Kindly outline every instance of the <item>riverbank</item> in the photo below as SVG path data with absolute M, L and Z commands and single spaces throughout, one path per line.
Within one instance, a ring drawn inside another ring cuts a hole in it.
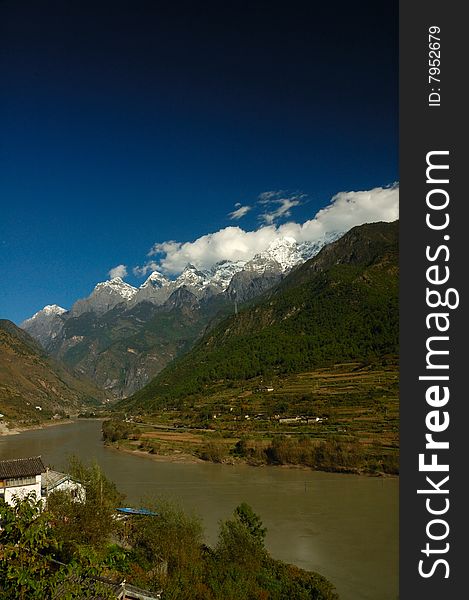
M 106 448 L 114 450 L 117 452 L 148 458 L 157 462 L 188 464 L 197 464 L 207 462 L 200 458 L 190 454 L 181 452 L 180 453 L 176 452 L 171 454 L 159 455 L 146 451 L 120 446 L 117 444 L 104 444 Z
M 157 453 L 153 450 L 145 450 L 141 448 L 141 444 L 136 440 L 130 441 L 124 440 L 112 443 L 104 442 L 104 446 L 117 452 L 131 455 L 144 457 L 156 462 L 165 463 L 190 464 L 198 464 L 209 463 L 218 464 L 226 466 L 246 466 L 258 468 L 262 467 L 266 468 L 289 469 L 296 470 L 325 472 L 349 475 L 363 475 L 373 477 L 396 478 L 400 476 L 396 473 L 388 473 L 384 471 L 372 471 L 362 468 L 347 467 L 336 465 L 321 468 L 317 466 L 286 462 L 278 463 L 254 461 L 245 457 L 229 455 L 221 459 L 211 460 L 209 456 L 202 458 L 198 455 L 189 451 L 184 451 L 179 449 L 175 449 Z
M 57 426 L 71 424 L 75 422 L 75 419 L 56 419 L 58 420 L 43 422 L 44 423 L 33 424 L 26 426 L 9 426 L 9 424 L 4 423 L 0 423 L 0 437 L 2 436 L 17 435 L 29 431 L 39 430 Z

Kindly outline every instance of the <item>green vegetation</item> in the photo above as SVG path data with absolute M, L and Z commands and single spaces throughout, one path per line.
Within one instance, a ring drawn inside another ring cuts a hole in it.
M 120 440 L 131 439 L 137 439 L 141 432 L 135 425 L 118 419 L 110 419 L 103 422 L 102 428 L 103 440 L 110 443 Z
M 183 406 L 164 409 L 156 414 L 134 417 L 132 434 L 113 443 L 121 449 L 144 451 L 161 456 L 194 456 L 207 460 L 226 463 L 245 462 L 252 465 L 273 464 L 301 465 L 320 470 L 396 474 L 398 469 L 399 427 L 398 367 L 397 357 L 385 356 L 380 361 L 368 363 L 347 363 L 296 374 L 271 377 L 268 389 L 260 378 L 228 384 L 216 382 L 208 386 L 204 395 L 184 402 Z M 280 441 L 289 449 L 280 461 L 269 448 Z M 125 422 L 124 431 L 131 425 Z
M 201 544 L 202 530 L 198 519 L 186 515 L 174 505 L 162 502 L 158 506 L 160 518 L 152 520 L 146 527 L 141 519 L 134 532 L 140 541 L 134 546 L 138 563 L 141 567 L 139 583 L 143 586 L 163 587 L 163 599 L 206 600 L 252 600 L 268 598 L 274 600 L 299 599 L 334 600 L 338 598 L 331 583 L 318 574 L 308 572 L 272 559 L 264 547 L 265 530 L 260 519 L 247 504 L 242 504 L 235 510 L 232 518 L 220 524 L 218 543 L 214 549 Z M 162 564 L 168 567 L 166 574 L 162 575 Z
M 122 445 L 128 449 L 140 449 L 155 454 L 188 453 L 217 463 L 244 460 L 253 464 L 286 464 L 310 466 L 317 469 L 394 474 L 398 469 L 398 222 L 369 224 L 354 228 L 336 242 L 325 247 L 317 256 L 294 270 L 277 286 L 210 329 L 191 351 L 172 362 L 150 383 L 131 397 L 118 403 L 114 409 L 143 424 L 139 441 L 127 439 Z M 192 438 L 160 433 L 165 425 L 170 432 L 174 427 L 193 434 Z
M 43 508 L 42 502 L 36 500 L 34 494 L 23 498 L 17 498 L 13 508 L 0 499 L 0 597 L 6 600 L 21 599 L 42 600 L 47 597 L 53 600 L 61 598 L 95 600 L 100 597 L 104 600 L 113 598 L 112 591 L 94 576 L 105 570 L 107 561 L 97 557 L 91 547 L 82 549 L 81 553 L 75 554 L 67 564 L 59 560 L 64 541 L 51 523 L 51 514 Z
M 247 459 L 250 464 L 300 465 L 312 467 L 317 470 L 351 472 L 360 472 L 360 471 L 397 474 L 399 470 L 397 456 L 384 455 L 372 457 L 366 454 L 364 449 L 353 437 L 347 441 L 333 437 L 323 441 L 315 441 L 305 436 L 298 437 L 278 436 L 265 446 L 243 440 L 237 443 L 234 452 Z
M 58 491 L 49 495 L 47 507 L 53 521 L 55 531 L 59 539 L 63 540 L 60 557 L 64 560 L 70 560 L 79 550 L 83 546 L 90 546 L 96 551 L 102 550 L 113 533 L 116 529 L 115 518 L 115 508 L 121 505 L 125 497 L 117 490 L 115 484 L 107 479 L 97 463 L 87 466 L 73 456 L 69 462 L 68 471 L 72 477 L 84 486 L 84 497 L 77 501 L 67 491 Z
M 156 512 L 158 516 L 132 516 L 123 521 L 114 518 L 114 509 L 122 503 L 122 496 L 96 465 L 86 466 L 74 459 L 70 467 L 75 476 L 81 476 L 86 492 L 86 500 L 82 502 L 73 501 L 63 493 L 50 494 L 46 507 L 31 496 L 17 500 L 13 507 L 0 500 L 0 598 L 16 599 L 111 598 L 113 589 L 124 579 L 132 584 L 153 592 L 162 591 L 162 600 L 262 600 L 268 598 L 274 600 L 293 599 L 334 600 L 338 598 L 331 583 L 321 576 L 272 559 L 265 548 L 266 531 L 260 518 L 244 503 L 236 508 L 232 518 L 221 523 L 219 537 L 214 549 L 203 544 L 203 530 L 199 519 L 186 513 L 169 500 L 147 501 L 146 506 Z
M 28 425 L 40 423 L 53 418 L 63 418 L 72 413 L 77 413 L 82 407 L 97 405 L 105 399 L 105 393 L 85 378 L 78 375 L 46 355 L 45 351 L 25 332 L 9 321 L 0 320 L 0 412 L 4 415 L 3 420 L 11 423 Z

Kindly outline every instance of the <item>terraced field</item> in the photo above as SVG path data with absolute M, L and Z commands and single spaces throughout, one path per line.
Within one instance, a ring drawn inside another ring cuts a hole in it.
M 260 461 L 262 452 L 279 436 L 300 443 L 318 444 L 333 441 L 348 448 L 357 448 L 365 462 L 376 458 L 390 460 L 396 465 L 398 459 L 399 433 L 398 365 L 396 357 L 388 357 L 379 364 L 345 363 L 304 373 L 272 378 L 267 381 L 257 378 L 238 385 L 228 385 L 223 381 L 215 382 L 205 394 L 189 400 L 182 407 L 165 409 L 156 414 L 142 418 L 138 440 L 126 441 L 127 447 L 167 455 L 178 453 L 190 454 L 218 461 L 237 461 L 236 448 L 241 439 L 252 446 L 251 455 L 257 457 L 253 462 Z

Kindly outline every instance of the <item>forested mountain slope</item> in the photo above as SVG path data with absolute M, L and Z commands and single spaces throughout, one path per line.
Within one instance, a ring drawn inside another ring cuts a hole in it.
M 367 224 L 354 228 L 338 240 L 322 249 L 318 255 L 292 271 L 280 284 L 215 327 L 188 353 L 171 364 L 146 386 L 129 399 L 120 403 L 118 407 L 133 410 L 153 410 L 169 402 L 174 403 L 190 395 L 202 393 L 211 383 L 222 380 L 228 385 L 234 381 L 245 380 L 261 375 L 285 374 L 305 371 L 319 366 L 355 360 L 374 360 L 385 355 L 398 353 L 398 222 Z

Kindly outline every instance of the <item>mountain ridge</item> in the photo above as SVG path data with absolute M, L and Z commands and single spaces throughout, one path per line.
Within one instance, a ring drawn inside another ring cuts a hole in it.
M 209 269 L 201 270 L 189 262 L 176 279 L 172 280 L 159 271 L 152 271 L 145 281 L 137 288 L 127 283 L 120 277 L 97 283 L 88 297 L 77 300 L 69 311 L 56 305 L 48 305 L 20 324 L 21 328 L 30 329 L 32 319 L 37 321 L 40 317 L 63 316 L 67 319 L 67 314 L 78 316 L 86 312 L 94 312 L 99 315 L 109 311 L 122 302 L 128 302 L 130 307 L 142 301 L 153 301 L 158 305 L 162 305 L 177 288 L 184 286 L 192 288 L 194 293 L 200 294 L 209 287 L 213 287 L 216 294 L 226 291 L 234 275 L 245 270 L 263 275 L 266 270 L 284 273 L 316 253 L 326 244 L 339 237 L 340 232 L 330 232 L 319 242 L 311 243 L 305 242 L 299 243 L 293 238 L 287 236 L 273 242 L 263 251 L 256 254 L 249 260 L 230 261 L 226 260 L 217 262 Z M 153 297 L 151 291 L 155 292 Z
M 203 334 L 229 313 L 235 313 L 242 304 L 251 302 L 279 284 L 308 260 L 341 236 L 338 232 L 330 232 L 317 243 L 298 242 L 293 238 L 285 237 L 270 244 L 267 249 L 254 255 L 250 260 L 220 261 L 205 271 L 189 263 L 176 279 L 171 279 L 158 271 L 153 271 L 138 289 L 117 278 L 99 283 L 88 297 L 77 301 L 70 311 L 49 305 L 21 325 L 37 339 L 50 354 L 94 381 L 118 400 L 134 394 L 176 358 L 191 348 Z
M 394 222 L 363 225 L 352 229 L 338 240 L 322 249 L 316 256 L 295 269 L 274 287 L 205 334 L 192 350 L 164 369 L 152 382 L 118 405 L 125 410 L 160 406 L 203 393 L 205 386 L 216 380 L 231 381 L 276 373 L 298 372 L 335 361 L 360 360 L 373 360 L 387 354 L 398 354 L 398 223 Z
M 36 338 L 52 356 L 93 380 L 117 399 L 131 395 L 145 384 L 175 358 L 189 349 L 216 320 L 218 311 L 222 316 L 239 304 L 251 300 L 277 283 L 296 265 L 337 234 L 329 234 L 318 244 L 299 244 L 292 238 L 284 238 L 271 243 L 265 251 L 258 253 L 250 260 L 218 261 L 210 269 L 202 270 L 189 263 L 177 278 L 171 279 L 159 271 L 153 271 L 139 288 L 131 286 L 118 277 L 97 284 L 89 296 L 76 302 L 69 311 L 57 306 L 49 305 L 22 323 L 22 327 Z

